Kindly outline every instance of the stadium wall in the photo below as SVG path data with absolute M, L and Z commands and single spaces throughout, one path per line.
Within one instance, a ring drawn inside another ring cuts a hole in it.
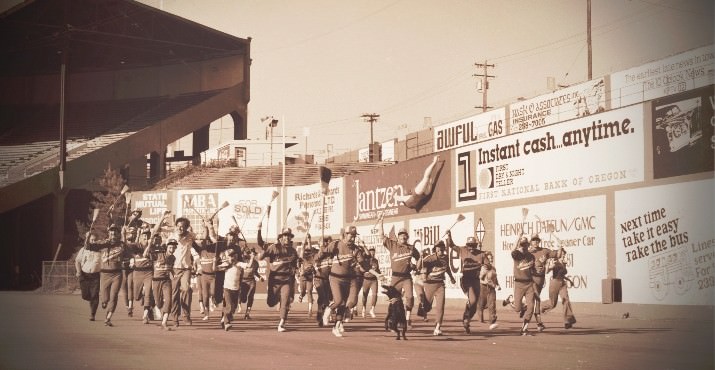
M 574 302 L 616 302 L 679 305 L 715 305 L 715 256 L 713 156 L 714 94 L 713 49 L 711 45 L 501 108 L 434 128 L 430 154 L 407 159 L 391 167 L 331 180 L 324 207 L 318 178 L 314 186 L 286 187 L 272 209 L 273 213 L 264 221 L 264 231 L 271 240 L 282 225 L 292 226 L 300 241 L 308 230 L 316 240 L 320 234 L 338 236 L 344 225 L 357 225 L 361 244 L 380 245 L 376 220 L 382 212 L 386 235 L 405 226 L 410 232 L 411 240 L 419 249 L 436 243 L 450 227 L 456 244 L 463 244 L 468 236 L 476 235 L 483 243 L 483 249 L 494 252 L 502 289 L 497 298 L 504 299 L 514 287 L 510 251 L 520 233 L 538 233 L 547 247 L 564 246 L 567 252 L 569 275 L 574 282 L 569 294 Z M 249 240 L 255 240 L 256 224 L 266 210 L 270 188 L 153 192 L 142 196 L 134 206 L 158 206 L 144 214 L 159 214 L 165 208 L 182 215 L 212 214 L 224 200 L 233 205 L 218 213 L 219 232 L 224 234 L 232 223 L 238 223 Z M 397 201 L 413 192 L 437 154 L 439 161 L 438 172 L 429 174 L 434 186 L 420 204 L 407 207 Z M 377 248 L 382 271 L 389 273 L 389 256 L 384 248 Z M 458 285 L 448 284 L 447 297 L 463 297 Z M 461 276 L 459 260 L 453 252 L 450 266 L 457 277 Z M 618 295 L 611 284 L 616 280 L 621 283 Z M 394 153 L 400 157 L 399 142 Z

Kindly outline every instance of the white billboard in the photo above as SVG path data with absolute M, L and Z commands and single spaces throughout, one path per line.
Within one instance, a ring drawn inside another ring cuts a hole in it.
M 605 111 L 605 85 L 603 77 L 558 90 L 550 94 L 541 95 L 537 97 L 514 103 L 509 105 L 509 133 L 511 134 L 536 129 L 548 125 Z
M 287 196 L 286 207 L 291 210 L 287 218 L 287 226 L 292 228 L 295 235 L 301 238 L 309 231 L 316 242 L 322 234 L 334 236 L 339 235 L 342 227 L 344 218 L 343 185 L 343 178 L 330 180 L 328 194 L 323 196 L 320 182 L 311 185 L 287 187 Z
M 545 195 L 564 193 L 644 181 L 644 126 L 642 105 L 636 105 L 489 141 L 455 150 L 454 194 L 456 207 L 461 207 Z
M 379 226 L 377 223 L 370 225 L 357 226 L 358 233 L 357 242 L 368 247 L 374 247 L 376 252 L 375 257 L 378 259 L 381 273 L 389 280 L 391 275 L 391 265 L 389 251 L 383 247 L 382 239 L 380 237 L 380 231 Z M 404 222 L 384 222 L 384 234 L 387 236 L 397 234 L 401 228 L 405 227 Z
M 615 222 L 616 272 L 622 283 L 622 298 L 625 303 L 684 305 L 715 305 L 715 230 L 712 223 L 715 218 L 715 182 L 711 179 L 615 192 Z
M 280 216 L 279 198 L 272 202 L 270 215 L 267 211 L 267 206 L 271 200 L 274 188 L 262 188 L 212 189 L 190 190 L 183 190 L 177 191 L 177 212 L 189 218 L 195 232 L 200 231 L 201 224 L 201 217 L 208 218 L 215 214 L 214 224 L 217 225 L 216 232 L 223 237 L 232 225 L 237 225 L 241 228 L 243 236 L 250 242 L 255 242 L 257 235 L 257 224 L 263 218 L 262 237 L 269 236 L 273 241 L 277 233 L 278 223 Z M 220 207 L 225 201 L 229 205 L 222 209 Z
M 410 219 L 409 224 L 409 228 L 411 241 L 420 252 L 425 248 L 432 248 L 439 240 L 443 238 L 447 230 L 451 228 L 452 237 L 456 245 L 461 246 L 465 245 L 467 237 L 475 236 L 474 220 L 474 216 L 472 212 L 468 212 L 461 215 L 454 214 L 430 217 Z M 445 275 L 446 295 L 447 298 L 463 298 L 464 294 L 459 285 L 460 280 L 462 275 L 460 259 L 456 253 L 450 251 L 450 268 L 456 280 L 456 284 L 451 284 L 448 277 Z
M 397 140 L 396 139 L 392 139 L 381 143 L 381 149 L 380 147 L 381 153 L 381 161 L 395 161 L 395 145 Z
M 434 152 L 442 151 L 456 148 L 480 142 L 502 136 L 506 135 L 506 127 L 505 108 L 501 107 L 490 111 L 459 120 L 438 126 L 433 129 Z
M 567 200 L 496 209 L 495 214 L 495 265 L 503 290 L 496 293 L 500 300 L 513 293 L 513 261 L 511 251 L 522 231 L 529 237 L 537 232 L 542 240 L 542 247 L 557 249 L 563 244 L 568 260 L 567 264 L 568 276 L 575 285 L 568 290 L 571 300 L 577 302 L 601 302 L 601 282 L 607 275 L 606 196 L 595 196 Z M 548 278 L 541 295 L 542 300 L 548 300 Z
M 610 79 L 611 90 L 610 97 L 612 109 L 658 98 L 710 85 L 715 82 L 715 57 L 713 45 L 709 45 L 623 71 L 611 74 Z

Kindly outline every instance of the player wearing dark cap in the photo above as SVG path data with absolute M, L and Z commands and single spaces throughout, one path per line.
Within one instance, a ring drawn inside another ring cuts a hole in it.
M 330 289 L 333 297 L 333 301 L 330 305 L 330 309 L 335 310 L 336 322 L 332 331 L 335 336 L 342 337 L 344 332 L 343 323 L 347 310 L 347 306 L 350 295 L 351 288 L 355 283 L 355 277 L 356 265 L 360 264 L 361 255 L 356 253 L 357 247 L 354 242 L 358 231 L 353 226 L 346 232 L 344 232 L 342 238 L 331 243 L 327 248 L 326 253 L 333 257 L 333 261 L 329 278 Z
M 468 237 L 465 246 L 456 246 L 451 237 L 451 232 L 448 230 L 446 234 L 445 243 L 450 249 L 456 252 L 461 261 L 461 268 L 462 276 L 460 281 L 462 290 L 467 296 L 468 300 L 465 306 L 462 319 L 464 328 L 466 333 L 470 333 L 470 323 L 476 312 L 480 291 L 479 273 L 483 264 L 486 259 L 486 256 L 481 249 L 481 244 L 473 237 Z
M 377 301 L 378 288 L 377 277 L 368 270 L 373 270 L 379 274 L 381 274 L 379 262 L 375 256 L 375 247 L 371 245 L 368 249 L 368 253 L 361 264 L 363 269 L 368 272 L 363 272 L 362 296 L 362 311 L 361 316 L 364 318 L 366 314 L 366 310 L 368 299 L 368 295 L 370 295 L 370 307 L 369 314 L 371 318 L 375 318 L 375 308 Z
M 152 291 L 156 305 L 160 309 L 161 315 L 161 327 L 165 330 L 170 330 L 167 324 L 169 314 L 172 310 L 172 289 L 171 282 L 175 258 L 173 254 L 179 242 L 174 239 L 169 239 L 166 245 L 162 245 L 162 239 L 160 235 L 153 234 L 150 245 L 143 254 L 152 262 L 153 271 L 152 284 Z
M 290 228 L 284 228 L 278 236 L 278 241 L 273 244 L 266 244 L 261 235 L 261 228 L 262 224 L 259 222 L 258 227 L 257 242 L 260 250 L 255 258 L 259 260 L 265 259 L 267 263 L 268 274 L 267 303 L 270 308 L 280 303 L 280 320 L 277 329 L 280 333 L 286 331 L 285 325 L 289 312 L 291 299 L 294 292 L 295 282 L 295 272 L 297 268 L 298 258 L 297 250 L 293 246 L 292 239 L 294 236 Z
M 564 253 L 563 247 L 557 250 L 541 247 L 541 240 L 538 233 L 533 233 L 530 239 L 529 251 L 534 257 L 534 264 L 532 272 L 532 276 L 534 283 L 535 292 L 534 293 L 534 313 L 537 323 L 538 331 L 542 331 L 546 328 L 541 319 L 541 301 L 540 294 L 545 284 L 546 264 L 549 259 L 553 258 L 560 259 Z
M 121 241 L 120 228 L 113 224 L 108 229 L 108 239 L 104 241 L 93 243 L 88 243 L 87 249 L 91 251 L 102 251 L 102 261 L 100 277 L 100 302 L 103 308 L 106 308 L 106 318 L 104 322 L 106 326 L 113 326 L 111 318 L 116 308 L 118 296 L 122 281 L 122 261 L 127 253 L 127 249 L 125 243 Z
M 512 250 L 511 255 L 514 262 L 513 274 L 514 278 L 514 309 L 523 317 L 523 321 L 521 331 L 521 335 L 529 335 L 528 330 L 529 323 L 533 314 L 535 294 L 534 284 L 532 275 L 535 257 L 528 251 L 529 241 L 522 233 Z M 523 308 L 522 298 L 525 298 L 526 307 Z
M 384 235 L 384 222 L 382 217 L 380 217 L 380 238 L 384 247 L 389 251 L 390 257 L 392 274 L 391 279 L 391 285 L 397 289 L 402 291 L 408 325 L 411 325 L 411 311 L 414 304 L 414 287 L 411 272 L 415 267 L 412 258 L 416 261 L 420 259 L 420 252 L 412 245 L 408 243 L 409 235 L 405 228 L 400 229 L 397 236 L 397 240 L 392 239 Z

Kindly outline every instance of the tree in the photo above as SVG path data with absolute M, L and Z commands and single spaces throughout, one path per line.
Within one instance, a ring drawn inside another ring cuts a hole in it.
M 126 219 L 128 211 L 128 202 L 130 195 L 127 191 L 122 196 L 122 191 L 126 185 L 126 181 L 118 171 L 112 168 L 111 163 L 109 163 L 102 176 L 96 179 L 100 187 L 105 190 L 93 192 L 93 199 L 90 203 L 91 207 L 88 211 L 87 221 L 76 221 L 76 226 L 78 233 L 78 245 L 77 249 L 84 244 L 85 235 L 89 229 L 93 217 L 94 209 L 99 209 L 99 213 L 97 219 L 94 223 L 92 231 L 96 236 L 98 240 L 108 238 L 107 229 L 112 223 L 122 226 Z

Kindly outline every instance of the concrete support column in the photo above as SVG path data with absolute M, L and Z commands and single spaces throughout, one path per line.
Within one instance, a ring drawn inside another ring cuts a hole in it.
M 150 163 L 150 179 L 154 182 L 159 180 L 165 178 L 166 174 L 166 153 L 165 149 L 160 152 L 151 152 L 149 161 Z
M 52 215 L 52 234 L 51 245 L 54 254 L 56 252 L 58 244 L 63 242 L 65 232 L 64 228 L 65 224 L 65 204 L 67 193 L 64 191 L 58 191 L 53 194 Z M 63 246 L 66 248 L 70 246 Z

